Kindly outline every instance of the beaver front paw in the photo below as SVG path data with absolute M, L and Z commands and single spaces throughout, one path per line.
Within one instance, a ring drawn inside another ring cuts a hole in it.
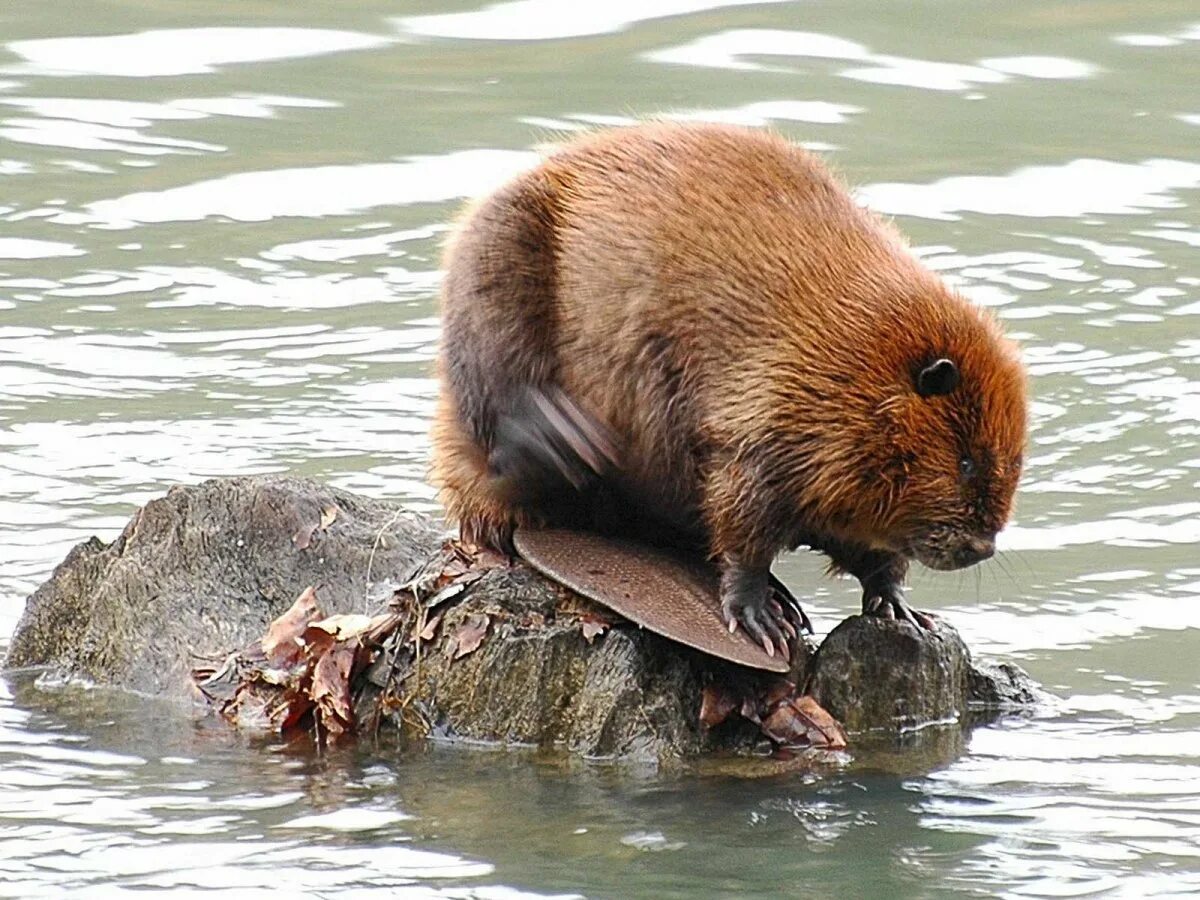
M 893 620 L 907 621 L 917 627 L 931 630 L 936 627 L 935 619 L 931 614 L 914 609 L 908 605 L 902 588 L 897 584 L 885 584 L 868 588 L 863 592 L 862 610 L 864 615 L 871 615 Z
M 721 588 L 722 612 L 732 634 L 741 626 L 751 638 L 761 644 L 767 655 L 773 658 L 777 650 L 787 660 L 791 655 L 791 642 L 797 639 L 801 631 L 813 632 L 811 623 L 798 602 L 788 589 L 766 569 L 753 569 L 731 566 L 723 572 Z

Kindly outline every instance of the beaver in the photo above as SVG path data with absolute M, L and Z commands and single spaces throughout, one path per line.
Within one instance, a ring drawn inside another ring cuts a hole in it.
M 544 524 L 629 532 L 706 553 L 720 570 L 721 609 L 732 631 L 740 625 L 772 655 L 796 634 L 797 611 L 780 604 L 770 565 L 780 552 L 805 545 L 828 555 L 831 573 L 855 575 L 863 587 L 863 612 L 932 627 L 932 619 L 908 606 L 902 586 L 910 560 L 945 571 L 987 560 L 1008 517 L 1022 466 L 1027 423 L 1025 374 L 1017 352 L 992 315 L 955 293 L 915 258 L 895 228 L 860 206 L 818 158 L 775 133 L 733 126 L 652 122 L 587 135 L 562 147 L 468 210 L 447 247 L 441 301 L 440 398 L 432 435 L 434 481 L 464 540 L 511 552 L 513 528 Z

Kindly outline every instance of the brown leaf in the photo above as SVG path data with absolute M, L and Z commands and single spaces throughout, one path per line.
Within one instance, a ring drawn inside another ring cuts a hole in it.
M 277 723 L 277 731 L 282 733 L 296 726 L 306 714 L 313 708 L 314 704 L 308 696 L 297 691 L 292 691 L 279 706 L 276 713 Z
M 282 732 L 296 724 L 312 706 L 312 701 L 292 684 L 288 689 L 281 689 L 253 677 L 240 685 L 236 693 L 221 709 L 222 714 L 241 730 Z
M 305 629 L 300 639 L 305 657 L 310 665 L 320 658 L 336 641 L 335 635 L 324 629 L 311 625 Z
M 290 668 L 300 661 L 304 652 L 299 640 L 311 621 L 324 617 L 318 606 L 314 587 L 310 586 L 303 591 L 290 608 L 270 624 L 261 642 L 263 652 L 270 666 L 280 668 Z
M 777 704 L 762 722 L 762 731 L 776 743 L 789 748 L 814 748 L 834 750 L 846 748 L 846 736 L 843 727 L 809 695 L 787 699 Z
M 379 614 L 372 618 L 370 627 L 364 635 L 364 642 L 372 644 L 378 644 L 394 631 L 401 621 L 403 617 L 397 613 L 391 612 L 387 612 Z
M 327 529 L 336 519 L 340 510 L 336 505 L 332 504 L 322 509 L 319 527 L 322 530 Z
M 429 619 L 418 635 L 419 639 L 427 642 L 433 640 L 436 634 L 437 628 L 443 617 L 443 612 L 438 612 Z
M 489 616 L 479 613 L 471 615 L 464 623 L 460 625 L 451 639 L 448 649 L 453 648 L 452 658 L 457 660 L 475 651 L 482 643 L 486 635 L 490 620 Z
M 700 722 L 706 728 L 713 728 L 725 721 L 738 705 L 738 699 L 725 687 L 714 684 L 710 684 L 704 688 L 700 713 Z
M 794 695 L 796 688 L 794 683 L 783 678 L 772 678 L 762 693 L 762 708 L 768 709 L 783 700 Z
M 742 699 L 741 705 L 739 711 L 742 717 L 756 724 L 761 725 L 761 718 L 759 710 L 759 705 L 753 697 L 747 696 Z
M 359 636 L 370 629 L 374 623 L 373 618 L 360 614 L 336 614 L 310 623 L 309 628 L 322 630 L 328 632 L 337 641 L 345 641 Z
M 453 580 L 454 578 L 467 572 L 470 567 L 467 558 L 458 554 L 454 554 L 447 560 L 439 576 L 447 581 Z
M 495 551 L 489 548 L 483 548 L 476 553 L 473 563 L 473 567 L 477 569 L 489 570 L 496 568 L 507 568 L 510 564 L 510 558 L 504 554 Z
M 353 726 L 353 715 L 351 705 L 350 677 L 358 647 L 356 642 L 335 643 L 318 658 L 313 670 L 312 681 L 309 696 L 316 705 L 321 724 L 332 733 L 341 733 Z

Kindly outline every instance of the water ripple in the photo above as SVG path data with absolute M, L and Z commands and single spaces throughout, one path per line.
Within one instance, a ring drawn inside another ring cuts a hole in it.
M 11 67 L 7 71 L 23 75 L 56 76 L 112 76 L 141 78 L 211 73 L 224 66 L 241 63 L 289 59 L 380 47 L 390 43 L 386 37 L 339 30 L 304 28 L 203 27 L 143 31 L 139 33 L 80 37 L 62 37 L 13 41 L 7 44 L 8 50 L 27 62 Z

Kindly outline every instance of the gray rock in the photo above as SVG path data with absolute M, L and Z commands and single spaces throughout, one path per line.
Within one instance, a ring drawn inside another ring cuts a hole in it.
M 119 537 L 109 545 L 93 538 L 75 547 L 46 583 L 30 597 L 11 644 L 8 667 L 44 665 L 108 685 L 180 698 L 192 697 L 190 672 L 195 656 L 223 656 L 248 644 L 310 584 L 317 585 L 327 612 L 362 612 L 379 605 L 399 576 L 438 547 L 443 535 L 432 523 L 390 505 L 300 479 L 268 476 L 211 480 L 195 487 L 176 487 L 136 512 Z M 329 528 L 319 528 L 324 509 L 338 508 Z
M 1005 712 L 1026 710 L 1047 703 L 1050 698 L 1037 683 L 1033 681 L 1025 671 L 1015 664 L 981 661 L 971 664 L 968 670 L 968 698 L 970 708 L 984 712 Z
M 188 701 L 196 698 L 190 674 L 199 659 L 220 659 L 253 643 L 305 588 L 314 584 L 324 613 L 377 612 L 413 573 L 439 555 L 445 534 L 437 524 L 392 505 L 292 477 L 216 479 L 194 487 L 177 487 L 138 511 L 113 544 L 92 539 L 77 546 L 30 599 L 6 660 L 9 667 L 42 666 L 102 683 Z M 757 728 L 736 715 L 709 731 L 698 724 L 704 686 L 718 684 L 743 697 L 765 688 L 764 675 L 706 656 L 620 620 L 590 643 L 582 636 L 581 619 L 598 608 L 521 565 L 493 569 L 439 609 L 445 616 L 417 659 L 408 638 L 417 620 L 406 620 L 386 654 L 359 684 L 359 717 L 422 735 L 564 748 L 584 756 L 665 759 L 716 751 L 744 752 L 763 743 Z M 814 659 L 807 645 L 793 669 L 797 683 L 809 682 L 819 702 L 851 730 L 884 729 L 961 717 L 968 704 L 1012 708 L 1036 699 L 1036 689 L 1016 667 L 974 668 L 958 634 L 943 621 L 933 633 L 874 618 L 853 617 L 831 633 Z M 487 638 L 470 653 L 454 659 L 457 634 L 466 621 L 487 616 Z
M 944 619 L 935 616 L 935 628 L 927 631 L 907 622 L 860 615 L 850 617 L 835 628 L 822 643 L 812 667 L 809 685 L 815 699 L 851 732 L 880 729 L 897 730 L 931 723 L 965 720 L 969 712 L 1002 711 L 1026 707 L 1039 702 L 1040 690 L 1022 670 L 1010 664 L 976 666 L 956 629 Z
M 561 747 L 589 757 L 678 757 L 729 744 L 736 732 L 705 734 L 698 723 L 703 680 L 723 664 L 628 623 L 619 622 L 589 643 L 584 638 L 575 610 L 592 608 L 523 566 L 490 572 L 445 617 L 417 675 L 405 684 L 405 695 L 416 695 L 434 733 L 486 741 Z M 479 649 L 459 659 L 452 658 L 454 634 L 468 619 L 485 614 L 490 620 L 488 636 Z

